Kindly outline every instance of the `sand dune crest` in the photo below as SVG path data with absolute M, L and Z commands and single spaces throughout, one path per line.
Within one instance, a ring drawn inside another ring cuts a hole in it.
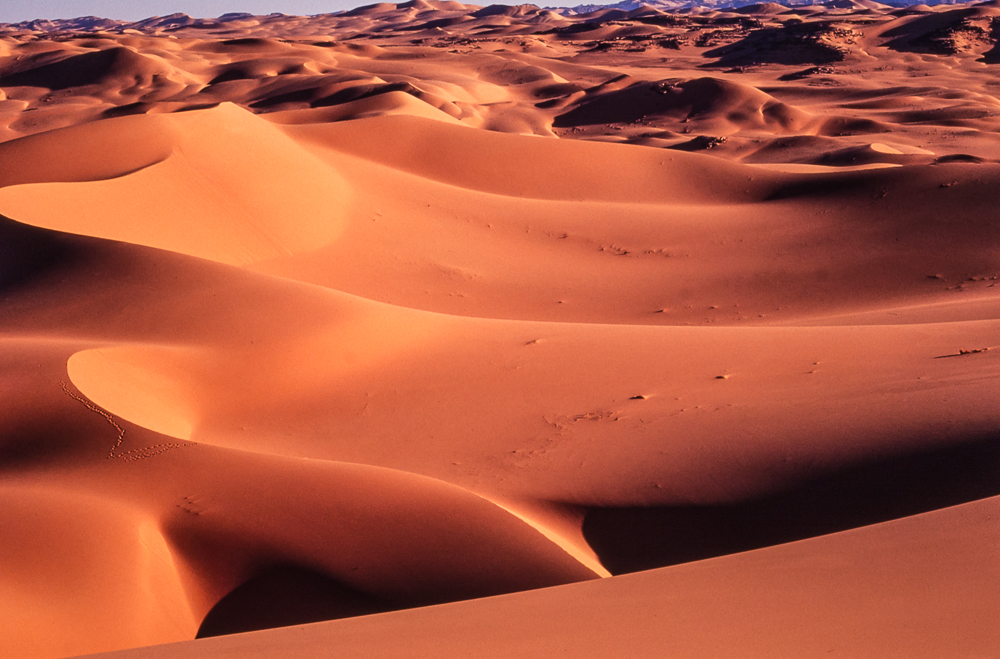
M 350 192 L 336 174 L 270 125 L 229 104 L 216 109 L 178 115 L 130 118 L 128 125 L 142 132 L 171 137 L 171 155 L 126 178 L 112 178 L 84 187 L 60 182 L 7 188 L 0 195 L 0 206 L 11 216 L 44 227 L 163 248 L 228 263 L 241 265 L 322 246 L 338 236 L 343 208 L 350 204 Z M 109 213 L 100 200 L 114 198 L 117 212 Z

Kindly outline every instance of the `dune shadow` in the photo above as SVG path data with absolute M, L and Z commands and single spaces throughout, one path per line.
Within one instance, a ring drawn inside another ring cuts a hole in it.
M 909 516 L 993 496 L 1000 495 L 1000 434 L 957 445 L 847 467 L 761 498 L 729 504 L 656 507 L 596 508 L 588 510 L 583 527 L 584 535 L 607 569 L 617 575 L 716 557 L 814 537 Z
M 803 65 L 822 65 L 843 61 L 858 37 L 853 31 L 840 28 L 829 20 L 807 23 L 795 23 L 789 22 L 778 27 L 768 27 L 755 30 L 739 41 L 705 51 L 702 56 L 716 60 L 698 66 L 701 68 L 754 66 L 762 64 Z
M 379 613 L 399 608 L 341 583 L 320 572 L 293 565 L 278 565 L 260 572 L 222 598 L 207 614 L 198 631 L 196 638 L 202 638 L 317 622 Z
M 71 88 L 115 82 L 115 76 L 120 75 L 131 79 L 145 76 L 150 77 L 157 72 L 149 59 L 125 47 L 114 47 L 97 51 L 74 55 L 52 61 L 44 56 L 29 57 L 0 76 L 0 85 L 5 87 L 14 86 L 46 87 L 54 92 Z
M 996 17 L 992 19 L 990 26 L 990 39 L 992 43 L 992 47 L 988 51 L 984 52 L 979 61 L 989 64 L 993 64 L 1000 63 L 1000 17 Z
M 21 223 L 0 215 L 0 300 L 8 292 L 16 286 L 27 283 L 36 277 L 65 263 L 70 256 L 69 251 L 55 232 Z

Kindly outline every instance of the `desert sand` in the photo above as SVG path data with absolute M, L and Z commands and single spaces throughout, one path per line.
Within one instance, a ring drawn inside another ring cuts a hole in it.
M 665 4 L 584 12 L 416 0 L 318 16 L 162 17 L 136 23 L 91 18 L 0 26 L 0 616 L 3 656 L 52 658 L 100 653 L 125 658 L 363 656 L 602 657 L 998 656 L 1000 648 L 1000 128 L 1000 4 L 896 7 L 860 0 L 806 6 L 681 9 Z

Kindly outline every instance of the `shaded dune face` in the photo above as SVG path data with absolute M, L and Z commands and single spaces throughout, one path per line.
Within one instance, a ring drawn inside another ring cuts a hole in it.
M 849 466 L 805 481 L 778 492 L 732 504 L 663 507 L 599 508 L 589 511 L 583 525 L 583 533 L 604 564 L 615 575 L 722 556 L 874 524 L 1000 495 L 996 475 L 1000 460 L 996 434 L 958 445 Z
M 0 222 L 0 260 L 3 264 L 0 268 L 0 291 L 8 292 L 16 288 L 19 283 L 30 281 L 38 277 L 39 273 L 57 267 L 66 259 L 66 254 L 58 240 L 54 240 L 48 232 L 2 218 Z
M 769 129 L 774 132 L 801 130 L 811 117 L 784 104 L 754 88 L 712 78 L 700 78 L 687 81 L 660 81 L 652 84 L 634 83 L 627 88 L 597 95 L 593 100 L 581 101 L 569 112 L 556 118 L 553 125 L 557 127 L 571 127 L 596 124 L 631 123 L 641 119 L 655 121 L 659 119 L 689 122 L 701 120 L 729 122 L 739 128 Z
M 386 612 L 392 607 L 332 580 L 324 574 L 293 566 L 276 566 L 265 569 L 229 593 L 210 610 L 199 627 L 197 637 L 202 638 L 358 616 Z
M 766 656 L 883 655 L 901 647 L 923 657 L 982 653 L 996 637 L 996 536 L 1000 355 L 999 101 L 995 94 L 996 15 L 993 5 L 891 8 L 869 1 L 674 12 L 665 4 L 575 12 L 414 0 L 313 17 L 227 15 L 211 21 L 176 15 L 132 23 L 91 18 L 0 27 L 0 617 L 8 621 L 0 645 L 19 657 L 58 657 L 199 639 L 155 656 L 278 656 L 292 646 L 385 656 L 609 656 L 614 655 L 745 656 L 748 637 Z
M 850 54 L 851 49 L 859 40 L 860 34 L 849 27 L 818 21 L 814 23 L 784 25 L 779 28 L 763 29 L 752 33 L 740 41 L 707 52 L 706 56 L 719 58 L 711 65 L 725 67 L 755 65 L 766 63 L 791 65 L 826 64 L 842 61 Z
M 20 86 L 48 88 L 53 91 L 61 91 L 73 87 L 84 87 L 96 85 L 122 84 L 126 86 L 148 84 L 152 77 L 159 75 L 162 69 L 158 70 L 150 60 L 125 47 L 112 47 L 67 57 L 47 63 L 48 57 L 29 58 L 10 67 L 0 78 L 0 86 Z

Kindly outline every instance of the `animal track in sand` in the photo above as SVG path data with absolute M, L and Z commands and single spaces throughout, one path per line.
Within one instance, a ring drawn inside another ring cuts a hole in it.
M 963 349 L 956 353 L 941 355 L 934 357 L 934 359 L 939 359 L 943 358 L 956 357 L 982 353 L 989 351 L 990 350 L 989 346 L 984 348 L 971 349 L 967 350 Z
M 184 444 L 172 443 L 164 443 L 131 450 L 123 453 L 117 453 L 123 442 L 126 430 L 115 421 L 111 414 L 101 409 L 84 398 L 71 391 L 65 382 L 60 382 L 61 387 L 65 394 L 82 404 L 88 409 L 105 418 L 108 422 L 117 432 L 118 436 L 115 443 L 108 452 L 107 459 L 121 459 L 125 461 L 135 461 L 155 456 L 173 449 L 194 445 L 193 441 Z
M 195 516 L 201 515 L 206 509 L 198 503 L 198 501 L 192 495 L 184 496 L 181 503 L 176 504 L 176 507 L 180 508 L 185 512 Z
M 546 424 L 553 427 L 561 437 L 563 432 L 577 423 L 583 421 L 618 421 L 620 418 L 615 411 L 604 410 L 595 411 L 573 415 L 554 415 L 550 418 L 548 415 L 542 416 Z
M 610 419 L 615 413 L 607 410 L 598 410 L 590 412 L 568 416 L 564 415 L 557 416 L 550 422 L 547 417 L 545 419 L 548 424 L 560 429 L 566 427 L 566 425 L 581 421 L 600 421 Z

